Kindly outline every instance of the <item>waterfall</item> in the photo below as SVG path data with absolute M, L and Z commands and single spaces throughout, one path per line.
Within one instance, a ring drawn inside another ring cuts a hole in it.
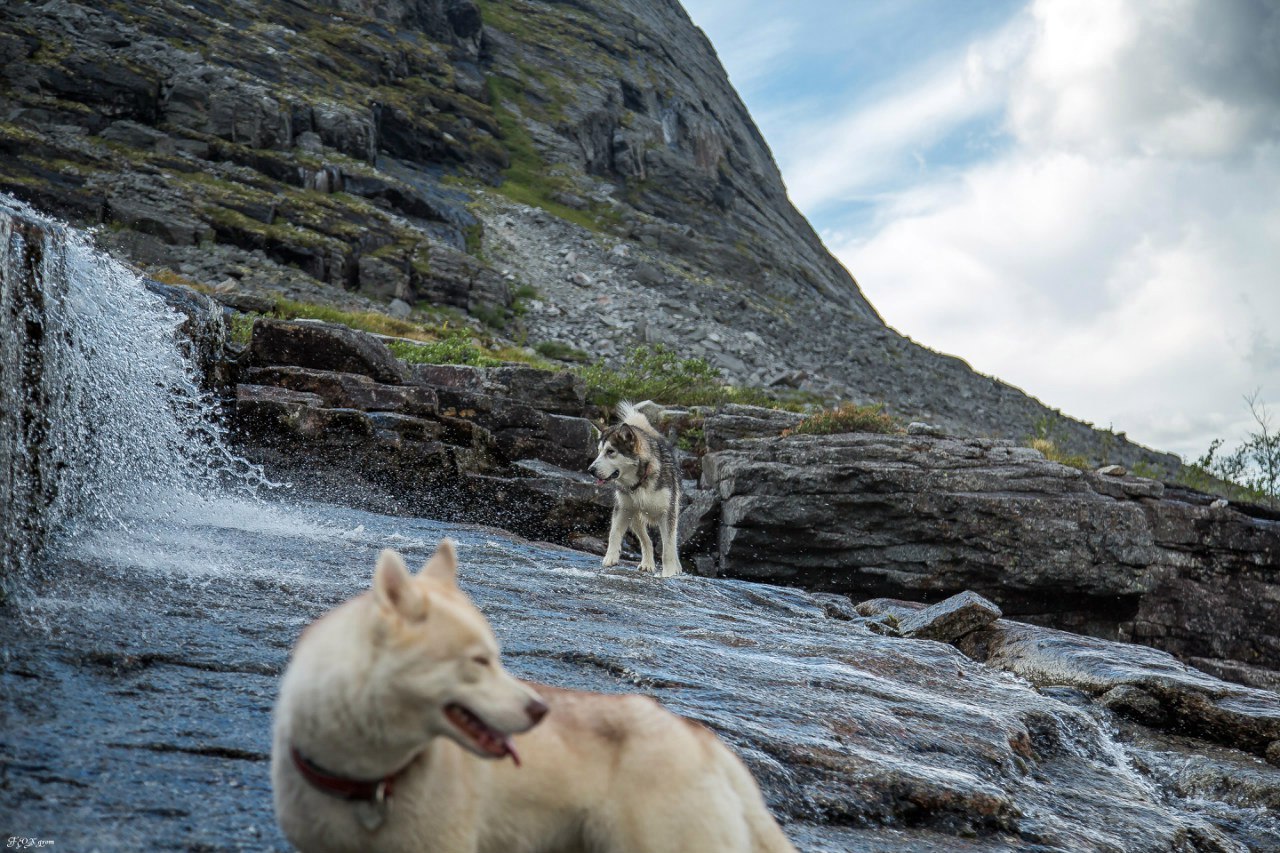
M 180 347 L 175 332 L 184 319 L 146 286 L 141 277 L 93 248 L 85 235 L 0 194 L 0 502 L 3 548 L 0 554 L 0 598 L 11 592 L 50 539 L 70 534 L 86 525 L 125 524 L 138 507 L 162 505 L 182 495 L 201 495 L 222 487 L 230 476 L 243 483 L 253 474 L 227 450 L 213 400 L 198 387 L 196 368 Z

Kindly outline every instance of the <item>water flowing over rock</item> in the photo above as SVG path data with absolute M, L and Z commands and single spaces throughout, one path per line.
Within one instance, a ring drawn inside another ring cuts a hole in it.
M 131 272 L 91 248 L 83 235 L 11 199 L 0 195 L 0 483 L 5 499 L 4 552 L 0 556 L 0 588 L 10 588 L 16 567 L 30 560 L 51 534 L 76 521 L 110 519 L 121 507 L 147 498 L 158 482 L 191 493 L 209 488 L 224 474 L 238 475 L 235 460 L 226 452 L 211 400 L 200 392 L 198 371 L 179 347 L 190 347 L 197 334 L 179 338 L 176 331 L 190 319 L 171 310 Z M 215 343 L 221 357 L 221 336 Z

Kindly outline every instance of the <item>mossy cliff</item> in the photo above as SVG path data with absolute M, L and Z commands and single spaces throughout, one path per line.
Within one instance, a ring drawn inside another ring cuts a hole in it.
M 523 341 L 622 360 L 634 342 L 667 342 L 706 357 L 738 384 L 780 383 L 860 403 L 885 401 L 892 413 L 971 433 L 1025 438 L 1049 411 L 1025 394 L 900 337 L 885 324 L 790 202 L 773 159 L 706 39 L 675 0 L 344 0 L 169 3 L 17 0 L 0 6 L 0 189 L 81 225 L 102 225 L 101 243 L 154 274 L 164 269 L 226 292 L 331 302 L 362 309 L 453 306 Z M 1177 463 L 1062 418 L 1064 445 L 1097 458 Z M 540 293 L 543 311 L 520 311 L 515 294 Z

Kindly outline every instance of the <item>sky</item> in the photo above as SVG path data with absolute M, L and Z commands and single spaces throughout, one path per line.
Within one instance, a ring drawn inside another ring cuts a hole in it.
M 1218 437 L 1232 448 L 1255 426 L 1243 397 L 1258 390 L 1280 427 L 1280 1 L 1255 0 L 683 0 L 687 12 L 707 34 L 772 150 L 792 198 L 890 326 L 928 347 L 955 355 L 1074 416 L 1193 461 Z

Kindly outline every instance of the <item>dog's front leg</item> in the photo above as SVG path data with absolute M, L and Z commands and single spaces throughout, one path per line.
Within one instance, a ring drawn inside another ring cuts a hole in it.
M 602 562 L 602 567 L 611 567 L 617 565 L 620 560 L 620 552 L 622 540 L 628 526 L 629 519 L 621 506 L 615 503 L 613 511 L 606 553 Z
M 638 568 L 643 571 L 656 572 L 656 567 L 653 543 L 647 528 L 647 524 L 643 516 L 638 514 L 632 519 L 631 530 L 639 539 L 641 550 L 641 561 Z
M 682 568 L 678 555 L 678 516 L 671 512 L 664 518 L 661 530 L 663 555 L 661 577 L 670 577 L 682 573 Z

